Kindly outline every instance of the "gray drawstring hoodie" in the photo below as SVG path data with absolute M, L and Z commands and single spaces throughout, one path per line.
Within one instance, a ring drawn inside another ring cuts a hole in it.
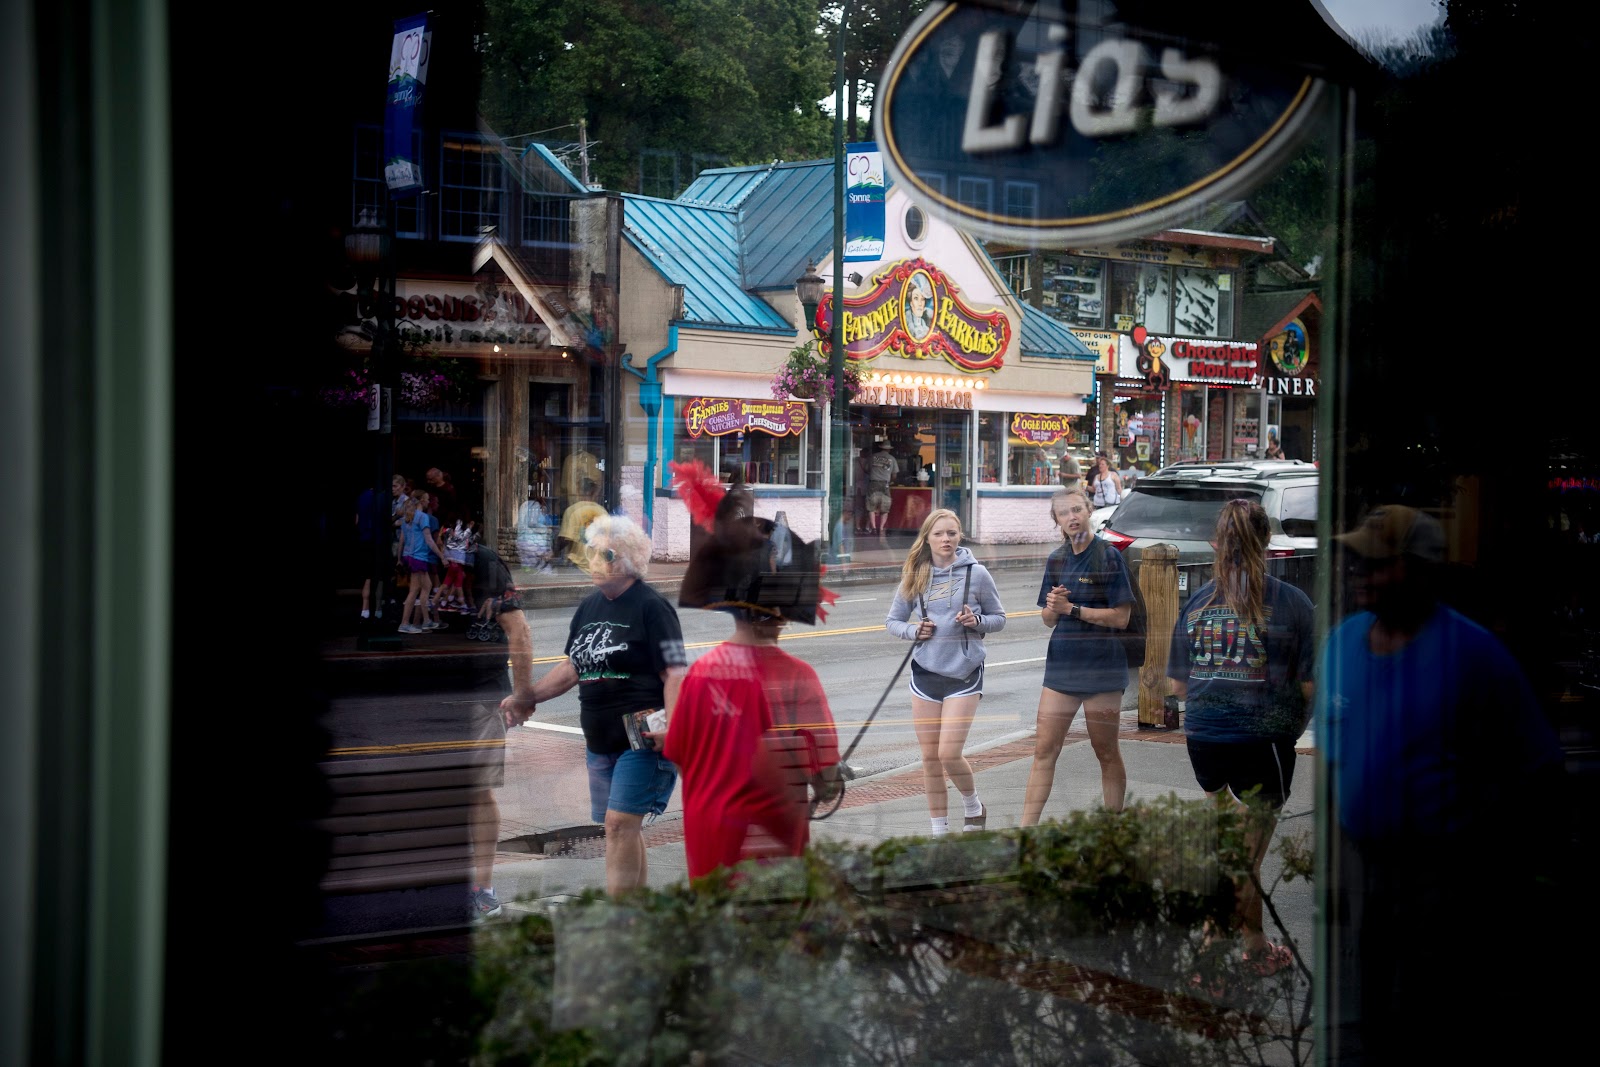
M 964 678 L 984 662 L 985 652 L 982 635 L 1003 629 L 1006 619 L 993 578 L 966 547 L 958 547 L 953 564 L 947 568 L 933 567 L 926 593 L 909 602 L 897 592 L 886 621 L 887 631 L 904 640 L 914 640 L 924 611 L 936 626 L 934 635 L 913 653 L 914 662 L 926 670 L 951 678 Z M 969 605 L 978 617 L 976 629 L 970 629 L 955 621 L 963 604 Z

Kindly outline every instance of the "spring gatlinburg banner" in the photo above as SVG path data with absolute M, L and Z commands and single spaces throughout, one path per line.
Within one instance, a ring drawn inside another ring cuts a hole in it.
M 384 139 L 384 175 L 391 197 L 413 196 L 423 188 L 422 171 L 414 149 L 414 131 L 417 127 L 427 70 L 431 39 L 426 13 L 396 20 L 389 64 Z
M 845 156 L 847 176 L 844 257 L 845 262 L 875 262 L 882 259 L 885 246 L 885 184 L 883 159 L 875 142 L 848 143 Z

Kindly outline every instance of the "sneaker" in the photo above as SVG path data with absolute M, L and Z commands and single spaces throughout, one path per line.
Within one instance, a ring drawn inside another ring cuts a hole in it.
M 501 915 L 503 908 L 492 888 L 474 890 L 471 896 L 473 922 L 481 922 Z
M 422 629 L 426 632 L 430 632 L 442 630 L 447 628 L 447 624 L 438 620 L 434 620 L 423 624 Z
M 416 626 L 408 624 L 405 624 L 398 627 L 397 633 L 416 634 L 426 632 Z

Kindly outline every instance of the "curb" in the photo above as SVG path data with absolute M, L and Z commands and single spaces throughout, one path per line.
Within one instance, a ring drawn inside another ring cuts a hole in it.
M 524 606 L 539 608 L 576 606 L 594 587 L 587 580 L 557 583 L 532 582 L 518 587 Z M 901 571 L 900 563 L 845 563 L 827 565 L 822 578 L 823 584 L 829 587 L 899 578 Z M 978 561 L 991 571 L 1010 571 L 1042 568 L 1046 557 L 1042 555 L 997 557 Z M 682 583 L 682 577 L 675 575 L 642 580 L 670 600 L 675 600 Z

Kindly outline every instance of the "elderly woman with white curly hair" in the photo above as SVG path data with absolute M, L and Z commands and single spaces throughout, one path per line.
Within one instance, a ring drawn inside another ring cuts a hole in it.
M 642 828 L 645 817 L 663 813 L 677 783 L 677 770 L 641 730 L 629 730 L 629 720 L 638 713 L 665 709 L 670 716 L 687 664 L 680 622 L 674 605 L 641 580 L 649 569 L 651 539 L 625 516 L 605 515 L 592 521 L 583 534 L 594 590 L 576 607 L 565 650 L 568 658 L 545 674 L 534 686 L 534 702 L 550 700 L 577 685 L 586 752 L 592 819 L 605 825 L 607 891 L 614 896 L 646 884 L 647 864 Z

